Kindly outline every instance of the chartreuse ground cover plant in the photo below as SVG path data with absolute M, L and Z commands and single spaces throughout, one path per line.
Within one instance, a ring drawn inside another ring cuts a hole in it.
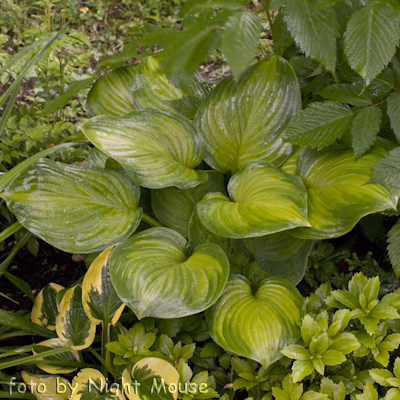
M 0 319 L 4 327 L 0 339 L 29 333 L 44 337 L 45 341 L 2 349 L 0 366 L 4 397 L 9 398 L 27 386 L 37 399 L 175 399 L 234 398 L 294 400 L 398 399 L 399 294 L 395 289 L 384 292 L 379 278 L 367 275 L 368 260 L 348 259 L 348 264 L 366 269 L 346 277 L 337 273 L 332 288 L 329 271 L 335 271 L 335 259 L 345 252 L 324 241 L 351 233 L 361 219 L 371 214 L 396 219 L 400 186 L 398 180 L 398 127 L 400 80 L 399 55 L 395 52 L 400 40 L 400 9 L 395 1 L 277 1 L 259 3 L 253 10 L 236 1 L 186 1 L 177 24 L 140 35 L 143 44 L 161 51 L 144 58 L 136 65 L 117 68 L 99 77 L 89 93 L 86 105 L 89 118 L 80 129 L 93 147 L 84 163 L 67 164 L 46 159 L 39 154 L 6 173 L 0 180 L 1 196 L 24 229 L 64 252 L 91 255 L 93 261 L 84 277 L 67 289 L 51 281 L 36 297 L 30 317 L 0 310 Z M 231 66 L 232 74 L 212 88 L 194 69 L 219 47 Z M 253 63 L 264 22 L 256 12 L 267 14 L 277 54 Z M 389 232 L 389 258 L 398 274 L 399 239 L 397 222 Z M 306 296 L 297 288 L 309 267 L 307 279 L 317 289 Z M 9 367 L 28 366 L 17 378 L 9 374 Z

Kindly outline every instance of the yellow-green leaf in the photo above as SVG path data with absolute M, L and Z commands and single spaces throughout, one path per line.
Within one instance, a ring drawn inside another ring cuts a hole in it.
M 35 375 L 26 371 L 22 371 L 21 376 L 23 380 L 28 386 L 31 392 L 36 398 L 38 400 L 68 400 L 71 393 L 71 391 L 68 380 L 60 376 L 39 375 Z

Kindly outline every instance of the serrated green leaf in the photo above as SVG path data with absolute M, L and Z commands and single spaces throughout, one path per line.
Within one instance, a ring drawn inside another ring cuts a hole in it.
M 333 84 L 326 87 L 317 93 L 324 98 L 328 100 L 346 103 L 359 107 L 364 107 L 372 104 L 372 96 L 368 92 L 364 91 L 362 86 L 344 83 L 340 84 Z
M 389 371 L 385 369 L 378 369 L 374 368 L 369 370 L 369 373 L 372 379 L 380 385 L 383 386 L 390 387 L 391 385 L 386 382 L 386 379 L 393 378 L 393 374 Z
M 303 299 L 295 287 L 285 280 L 278 278 L 270 278 L 262 281 L 256 293 L 252 293 L 250 282 L 239 276 L 230 278 L 224 292 L 212 308 L 206 311 L 206 317 L 212 338 L 219 345 L 229 351 L 259 362 L 266 368 L 282 356 L 280 352 L 285 346 L 296 343 L 300 336 L 299 325 L 302 311 Z
M 361 394 L 356 394 L 356 399 L 359 400 L 378 400 L 378 393 L 371 382 L 367 381 L 366 380 L 364 387 L 363 393 Z
M 274 18 L 271 28 L 272 32 L 272 36 L 274 44 L 274 54 L 281 56 L 288 47 L 294 42 L 292 37 L 290 33 L 284 20 L 284 14 L 280 11 Z
M 293 364 L 292 368 L 292 372 L 293 382 L 299 382 L 303 380 L 303 379 L 314 371 L 314 367 L 313 363 L 310 359 L 309 361 L 295 361 Z
M 285 230 L 298 226 L 308 226 L 306 200 L 303 183 L 297 176 L 289 175 L 271 166 L 267 163 L 261 162 L 257 163 L 249 163 L 240 171 L 231 178 L 228 185 L 228 192 L 231 199 L 220 193 L 209 193 L 197 205 L 197 211 L 202 224 L 209 230 L 218 236 L 230 238 L 241 238 L 261 236 Z
M 69 165 L 42 159 L 30 170 L 18 176 L 2 195 L 9 207 L 16 215 L 24 227 L 55 247 L 67 252 L 81 254 L 103 250 L 112 244 L 130 236 L 136 229 L 141 219 L 142 211 L 138 206 L 139 196 L 139 187 L 133 185 L 125 175 L 116 171 L 73 165 Z
M 354 335 L 348 332 L 344 332 L 339 334 L 334 337 L 330 346 L 330 349 L 338 351 L 345 355 L 346 355 L 359 348 L 360 344 L 357 339 Z
M 398 141 L 400 141 L 400 93 L 394 92 L 387 98 L 387 112 L 390 119 L 391 125 L 392 128 L 395 134 Z
M 292 150 L 291 145 L 283 143 L 280 133 L 291 117 L 297 113 L 301 103 L 299 86 L 293 70 L 288 62 L 276 56 L 253 65 L 237 83 L 230 77 L 224 79 L 203 102 L 196 115 L 195 121 L 205 143 L 205 161 L 216 170 L 225 173 L 230 172 L 235 173 L 244 166 L 247 162 L 262 159 L 273 163 L 279 166 L 288 158 Z
M 205 244 L 198 246 L 191 251 L 185 239 L 179 233 L 167 228 L 153 228 L 138 233 L 115 248 L 112 252 L 110 258 L 110 272 L 112 281 L 118 295 L 139 318 L 150 316 L 158 318 L 177 318 L 198 313 L 211 306 L 219 297 L 226 283 L 229 273 L 229 261 L 221 248 L 214 244 Z
M 392 227 L 388 233 L 388 246 L 387 248 L 392 267 L 397 276 L 400 276 L 400 221 L 396 221 L 398 222 Z
M 382 70 L 391 60 L 399 43 L 400 38 L 399 11 L 394 9 L 391 5 L 378 2 L 371 2 L 353 13 L 347 25 L 345 36 L 345 52 L 350 66 L 360 75 L 364 78 L 367 86 L 373 81 Z
M 329 146 L 346 133 L 349 129 L 353 115 L 349 107 L 343 104 L 336 102 L 327 101 L 313 103 L 294 117 L 284 131 L 283 136 L 286 140 L 299 145 L 314 148 L 321 148 Z
M 305 348 L 301 346 L 297 345 L 290 345 L 281 350 L 281 352 L 283 355 L 292 359 L 305 361 L 306 360 L 310 360 L 312 356 L 311 355 L 309 351 Z
M 400 189 L 400 147 L 398 147 L 393 150 L 389 151 L 377 164 L 374 169 L 369 182 L 368 183 L 374 184 L 378 184 L 399 189 Z
M 352 146 L 357 158 L 370 149 L 375 142 L 380 129 L 382 118 L 382 111 L 377 107 L 370 106 L 359 110 L 354 117 L 351 126 Z
M 207 174 L 203 171 L 194 169 L 201 161 L 203 154 L 203 146 L 201 138 L 197 134 L 195 126 L 186 118 L 177 114 L 171 114 L 155 110 L 147 109 L 137 111 L 120 118 L 105 116 L 98 116 L 86 122 L 81 128 L 83 132 L 93 144 L 109 156 L 120 162 L 136 182 L 145 187 L 153 189 L 174 186 L 183 189 L 194 187 L 203 182 L 207 179 Z
M 203 357 L 218 357 L 223 353 L 223 349 L 215 343 L 213 342 L 209 342 L 201 349 L 200 356 Z
M 328 378 L 325 377 L 321 379 L 321 393 L 326 394 L 330 400 L 345 400 L 346 394 L 346 388 L 344 383 L 342 382 L 336 383 L 332 380 Z
M 343 363 L 346 359 L 345 355 L 342 352 L 335 350 L 328 349 L 322 356 L 322 360 L 325 365 L 332 366 L 334 365 Z

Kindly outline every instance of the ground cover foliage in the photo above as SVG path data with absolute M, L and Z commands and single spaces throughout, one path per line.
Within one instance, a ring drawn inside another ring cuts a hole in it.
M 72 399 L 197 399 L 356 400 L 397 399 L 400 395 L 399 327 L 400 223 L 398 219 L 400 114 L 400 7 L 396 1 L 308 0 L 275 0 L 259 2 L 190 0 L 160 3 L 144 2 L 136 9 L 127 4 L 102 6 L 49 3 L 34 3 L 45 7 L 31 42 L 25 44 L 21 16 L 11 35 L 19 53 L 6 59 L 0 75 L 6 84 L 0 102 L 3 107 L 0 129 L 13 140 L 7 144 L 15 152 L 4 158 L 0 185 L 4 226 L 0 240 L 15 239 L 12 249 L 0 266 L 0 274 L 33 300 L 31 309 L 0 310 L 0 374 L 2 398 Z M 32 253 L 40 251 L 40 240 L 85 262 L 88 272 L 67 287 L 47 281 L 34 297 L 27 278 L 10 272 L 13 258 L 25 244 Z M 124 13 L 107 31 L 110 36 L 126 28 L 127 35 L 108 54 L 111 38 L 91 53 L 70 54 L 77 41 L 85 43 L 86 25 L 118 8 Z M 39 88 L 29 104 L 16 100 L 21 87 L 29 80 Z M 207 71 L 210 62 L 225 66 L 217 84 Z M 50 8 L 61 7 L 58 23 L 51 18 Z M 42 130 L 43 141 L 31 133 Z M 80 79 L 70 73 L 78 67 Z

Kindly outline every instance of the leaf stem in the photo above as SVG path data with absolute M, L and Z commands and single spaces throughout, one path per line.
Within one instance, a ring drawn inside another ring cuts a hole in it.
M 161 223 L 154 218 L 145 213 L 143 213 L 142 218 L 142 220 L 148 224 L 152 227 L 165 227 Z

